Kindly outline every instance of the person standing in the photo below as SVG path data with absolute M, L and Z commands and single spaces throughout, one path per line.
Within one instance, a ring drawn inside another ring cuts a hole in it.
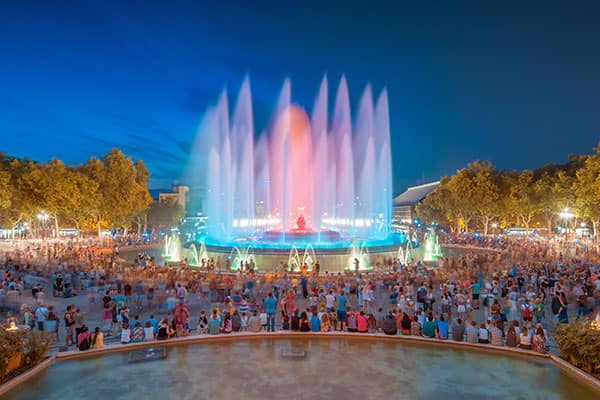
M 64 317 L 66 334 L 65 337 L 65 346 L 69 346 L 75 343 L 77 336 L 75 335 L 75 331 L 74 327 L 75 323 L 72 312 L 72 305 L 68 305 Z
M 267 315 L 267 332 L 275 332 L 275 315 L 277 307 L 277 301 L 272 292 L 270 292 L 264 301 L 265 305 L 265 311 Z
M 340 324 L 340 330 L 343 331 L 347 323 L 347 312 L 348 300 L 343 291 L 336 297 L 337 307 L 337 318 Z
M 36 309 L 35 314 L 36 319 L 38 326 L 38 330 L 40 331 L 44 331 L 44 325 L 49 313 L 48 307 L 47 309 L 44 304 L 45 303 L 41 303 L 39 307 Z

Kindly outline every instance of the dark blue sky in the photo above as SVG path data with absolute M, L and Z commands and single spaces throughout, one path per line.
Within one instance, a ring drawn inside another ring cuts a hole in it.
M 0 151 L 43 161 L 55 156 L 73 164 L 85 161 L 92 154 L 101 155 L 116 145 L 134 158 L 144 159 L 152 173 L 152 187 L 167 187 L 182 175 L 188 152 L 206 106 L 214 102 L 223 86 L 229 88 L 233 99 L 245 75 L 250 74 L 258 130 L 262 129 L 269 117 L 284 78 L 291 77 L 293 100 L 310 108 L 324 72 L 334 88 L 343 72 L 349 81 L 353 112 L 364 84 L 371 82 L 377 92 L 386 85 L 389 91 L 393 150 L 395 191 L 450 173 L 476 159 L 488 159 L 501 168 L 532 168 L 548 162 L 563 162 L 569 153 L 590 153 L 600 137 L 600 7 L 566 2 L 556 7 L 550 2 L 500 2 L 496 7 L 473 1 L 474 6 L 458 6 L 456 1 L 418 2 L 420 6 L 380 5 L 365 1 L 228 2 L 180 1 L 27 1 L 4 2 L 0 16 Z

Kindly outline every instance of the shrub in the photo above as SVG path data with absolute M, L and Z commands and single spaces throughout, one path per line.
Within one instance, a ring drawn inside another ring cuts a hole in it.
M 556 332 L 555 339 L 559 349 L 561 357 L 568 361 L 575 366 L 600 378 L 600 326 L 597 322 L 587 318 L 583 318 L 568 324 L 558 324 Z
M 20 354 L 20 364 L 18 367 L 19 370 L 30 368 L 38 364 L 45 359 L 48 349 L 48 342 L 43 333 L 29 330 L 27 331 L 22 330 L 10 331 L 6 330 L 6 326 L 0 326 L 0 382 L 4 381 L 7 377 L 7 368 L 10 361 L 16 354 Z

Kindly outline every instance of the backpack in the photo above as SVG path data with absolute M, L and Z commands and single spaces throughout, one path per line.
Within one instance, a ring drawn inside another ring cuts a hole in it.
M 559 298 L 556 296 L 554 296 L 552 300 L 551 306 L 551 310 L 553 315 L 557 315 L 560 311 L 561 306 Z
M 486 307 L 490 306 L 489 305 L 489 298 L 490 297 L 486 296 L 483 301 L 483 305 Z
M 525 305 L 523 311 L 523 318 L 531 318 L 532 316 L 531 309 L 529 305 Z

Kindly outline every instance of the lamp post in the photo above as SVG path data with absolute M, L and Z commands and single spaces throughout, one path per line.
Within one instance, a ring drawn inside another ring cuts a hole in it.
M 496 229 L 498 228 L 498 224 L 496 223 L 492 223 L 491 228 L 492 226 L 493 231 L 493 235 L 497 234 L 496 233 Z
M 567 228 L 566 233 L 566 237 L 568 241 L 569 235 L 568 237 L 569 231 L 569 224 L 570 220 L 574 218 L 574 214 L 570 211 L 569 207 L 565 207 L 561 213 L 559 214 L 560 218 L 564 220 L 565 221 L 565 225 Z
M 43 237 L 43 231 L 46 227 L 46 222 L 48 221 L 49 217 L 49 215 L 44 211 L 40 212 L 42 213 L 37 214 L 37 218 L 43 230 L 42 229 L 42 239 Z

